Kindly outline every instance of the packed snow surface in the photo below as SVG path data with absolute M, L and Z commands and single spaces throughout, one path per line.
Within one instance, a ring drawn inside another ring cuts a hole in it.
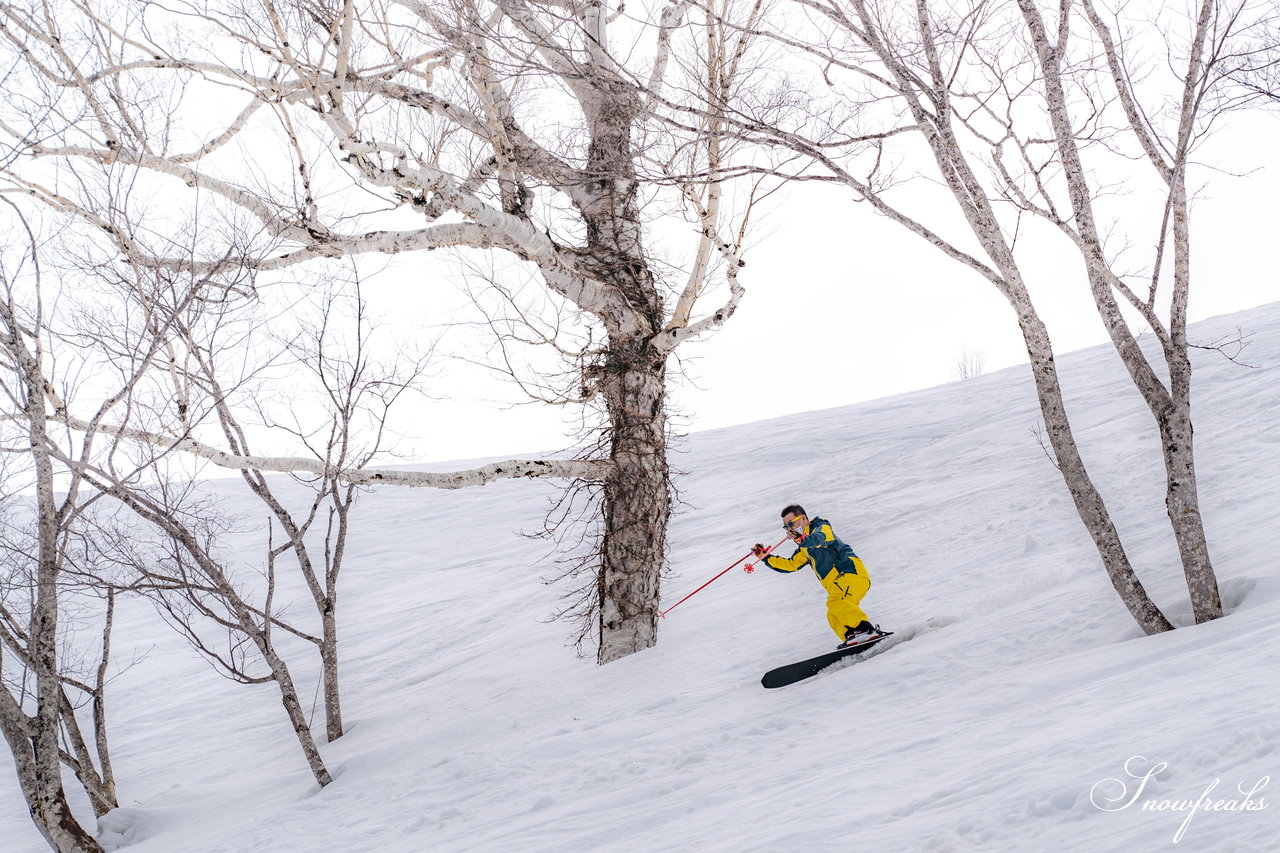
M 553 485 L 510 481 L 460 492 L 384 488 L 364 496 L 341 584 L 342 673 L 348 734 L 322 751 L 336 781 L 321 791 L 312 780 L 272 685 L 246 687 L 219 678 L 141 602 L 125 603 L 118 618 L 116 661 L 136 661 L 111 685 L 109 715 L 121 807 L 96 824 L 105 847 L 139 853 L 238 851 L 864 851 L 1280 851 L 1280 623 L 1280 303 L 1194 325 L 1192 339 L 1204 345 L 1252 331 L 1237 364 L 1212 349 L 1195 351 L 1195 422 L 1203 511 L 1228 617 L 1194 627 L 1163 503 L 1163 474 L 1152 420 L 1108 346 L 1059 359 L 1077 437 L 1142 580 L 1179 630 L 1146 638 L 1121 605 L 1038 437 L 1039 415 L 1026 366 L 904 396 L 692 435 L 680 445 L 679 510 L 671 525 L 667 607 L 760 543 L 780 539 L 779 509 L 794 500 L 827 519 L 868 564 L 874 584 L 863 606 L 895 636 L 867 655 L 780 691 L 760 687 L 765 670 L 828 650 L 836 640 L 824 622 L 823 593 L 811 572 L 732 571 L 668 614 L 654 648 L 602 667 L 572 654 L 568 624 L 549 620 L 569 585 L 543 583 L 556 572 L 547 543 L 518 535 L 542 523 Z M 214 483 L 242 529 L 229 551 L 249 575 L 263 566 L 264 512 L 231 480 Z M 0 760 L 0 848 L 9 853 L 46 849 L 24 809 L 7 752 Z M 294 649 L 295 676 L 309 702 L 319 669 L 313 653 Z M 296 589 L 298 619 L 312 607 Z

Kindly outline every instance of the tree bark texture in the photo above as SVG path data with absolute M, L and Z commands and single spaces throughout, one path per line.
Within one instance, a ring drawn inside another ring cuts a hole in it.
M 1046 328 L 1032 307 L 1028 295 L 1023 293 L 1013 300 L 1029 355 L 1038 398 L 1048 437 L 1061 473 L 1079 516 L 1095 545 L 1111 583 L 1133 618 L 1147 635 L 1172 629 L 1172 625 L 1152 600 L 1134 571 L 1104 500 L 1091 480 L 1074 438 L 1066 411 L 1050 339 Z
M 1177 543 L 1195 619 L 1198 624 L 1223 616 L 1221 596 L 1209 553 L 1206 535 L 1200 509 L 1194 458 L 1193 429 L 1189 404 L 1177 403 L 1168 415 L 1159 419 L 1159 429 L 1167 475 L 1166 492 L 1166 508 Z
M 16 363 L 23 394 L 32 460 L 36 477 L 36 525 L 37 535 L 36 586 L 29 632 L 28 660 L 36 680 L 36 707 L 34 715 L 28 716 L 6 688 L 0 687 L 0 723 L 14 755 L 20 782 L 33 821 L 51 846 L 60 853 L 75 851 L 101 851 L 100 845 L 76 822 L 67 802 L 61 776 L 62 767 L 59 738 L 64 696 L 58 668 L 58 639 L 59 510 L 55 496 L 54 470 L 48 447 L 43 371 L 35 354 L 27 347 L 11 309 L 5 311 L 6 345 Z
M 610 417 L 612 471 L 604 483 L 604 533 L 598 589 L 599 601 L 599 633 L 598 662 L 605 663 L 649 647 L 656 642 L 659 583 L 665 557 L 665 535 L 671 507 L 665 414 L 665 359 L 655 355 L 646 341 L 633 341 L 634 356 L 627 358 L 628 364 L 603 384 Z
M 320 650 L 326 726 L 326 741 L 332 742 L 343 736 L 344 731 L 339 674 L 338 634 L 336 615 L 336 591 L 332 589 L 323 606 L 322 616 L 322 641 Z
M 667 458 L 666 389 L 666 354 L 655 345 L 655 337 L 663 327 L 663 303 L 644 250 L 643 231 L 637 199 L 638 185 L 631 134 L 641 105 L 633 88 L 619 81 L 598 89 L 583 105 L 590 140 L 580 212 L 587 226 L 587 243 L 581 259 L 594 278 L 604 284 L 611 297 L 609 310 L 601 316 L 609 336 L 599 371 L 598 389 L 604 400 L 608 418 L 610 470 L 604 481 L 604 530 L 598 579 L 599 663 L 605 663 L 654 645 L 656 641 L 659 584 L 665 558 L 666 532 L 671 500 Z
M 1174 288 L 1169 332 L 1162 336 L 1169 373 L 1169 387 L 1162 384 L 1121 313 L 1113 285 L 1115 278 L 1107 262 L 1094 212 L 1091 188 L 1079 148 L 1060 68 L 1061 57 L 1033 0 L 1018 0 L 1041 70 L 1047 110 L 1054 132 L 1094 302 L 1117 352 L 1158 425 L 1166 477 L 1166 507 L 1183 566 L 1197 623 L 1223 615 L 1200 512 L 1195 474 L 1190 403 L 1191 368 L 1185 335 L 1185 316 L 1189 286 L 1189 225 L 1184 173 L 1189 122 L 1195 110 L 1185 97 L 1175 165 L 1159 170 L 1169 183 L 1174 239 Z M 1211 2 L 1203 1 L 1185 87 L 1192 89 Z

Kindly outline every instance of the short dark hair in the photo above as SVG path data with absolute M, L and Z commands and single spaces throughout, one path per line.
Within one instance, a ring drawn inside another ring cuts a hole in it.
M 794 516 L 807 515 L 803 507 L 797 504 L 791 504 L 782 510 L 781 515 L 783 518 L 789 514 Z

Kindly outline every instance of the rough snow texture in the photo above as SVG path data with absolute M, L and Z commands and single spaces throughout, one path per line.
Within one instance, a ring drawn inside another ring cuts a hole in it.
M 1193 339 L 1208 343 L 1242 326 L 1256 332 L 1242 368 L 1211 352 L 1197 353 L 1196 426 L 1205 518 L 1229 616 L 1214 623 L 1144 638 L 1114 594 L 1056 472 L 1035 440 L 1036 406 L 1026 367 L 910 395 L 694 435 L 681 462 L 684 506 L 673 520 L 665 600 L 671 603 L 777 530 L 779 507 L 794 499 L 826 517 L 871 567 L 870 615 L 898 634 L 865 660 L 778 691 L 759 687 L 764 670 L 829 648 L 820 587 L 811 576 L 731 572 L 663 620 L 657 647 L 600 668 L 563 647 L 566 626 L 543 620 L 556 604 L 543 545 L 513 533 L 536 525 L 550 484 L 512 481 L 450 494 L 386 488 L 368 497 L 360 533 L 350 541 L 341 618 L 348 735 L 323 749 L 336 782 L 317 791 L 270 686 L 248 688 L 219 680 L 140 604 L 121 609 L 118 657 L 155 647 L 111 688 L 114 751 L 122 804 L 98 828 L 105 846 L 134 853 L 222 851 L 754 851 L 1274 851 L 1280 834 L 1279 620 L 1280 303 L 1193 326 Z M 1190 624 L 1190 611 L 1163 504 L 1163 473 L 1149 416 L 1108 346 L 1062 358 L 1062 373 L 1078 437 L 1144 582 L 1176 623 Z M 45 849 L 24 810 L 7 756 L 0 760 L 0 847 L 11 853 Z M 1170 811 L 1200 798 L 1217 779 L 1208 801 L 1236 800 L 1238 811 Z M 1168 765 L 1144 786 L 1124 771 Z M 300 690 L 319 676 L 315 661 L 299 669 Z

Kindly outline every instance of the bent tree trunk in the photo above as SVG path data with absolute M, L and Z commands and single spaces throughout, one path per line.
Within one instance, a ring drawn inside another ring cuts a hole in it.
M 1172 213 L 1175 256 L 1171 328 L 1164 335 L 1171 387 L 1165 388 L 1147 360 L 1119 310 L 1114 285 L 1115 276 L 1106 263 L 1102 236 L 1093 211 L 1093 196 L 1071 115 L 1060 63 L 1062 59 L 1037 6 L 1029 0 L 1018 0 L 1043 76 L 1046 104 L 1082 245 L 1086 271 L 1094 301 L 1117 352 L 1158 424 L 1167 476 L 1166 506 L 1183 564 L 1197 623 L 1221 616 L 1221 603 L 1200 516 L 1194 468 L 1190 405 L 1190 367 L 1185 336 L 1186 309 L 1190 283 L 1189 251 L 1190 243 L 1185 174 L 1190 137 L 1200 98 L 1195 95 L 1200 59 L 1211 16 L 1212 2 L 1202 2 L 1184 88 L 1177 154 L 1171 163 L 1152 160 L 1170 188 L 1166 211 Z M 1137 133 L 1146 134 L 1142 123 L 1131 119 Z M 1156 150 L 1148 139 L 1147 151 Z M 1102 31 L 1095 15 L 1095 28 Z
M 318 785 L 323 788 L 332 782 L 332 778 L 324 762 L 309 725 L 306 714 L 288 668 L 269 642 L 264 642 L 261 632 L 255 632 L 253 636 L 270 670 L 279 690 L 281 702 L 293 728 L 309 767 Z
M 44 735 L 31 730 L 39 727 L 35 718 L 28 717 L 6 689 L 0 688 L 0 729 L 12 752 L 20 788 L 34 824 L 53 850 L 63 853 L 101 853 L 102 849 L 74 818 L 66 799 L 56 753 L 52 761 L 39 748 Z
M 1172 629 L 1172 625 L 1151 599 L 1134 571 L 1103 499 L 1090 478 L 1074 438 L 1066 412 L 1051 343 L 1047 329 L 1032 306 L 1028 295 L 1011 288 L 1007 294 L 1017 312 L 1019 324 L 1029 354 L 1040 407 L 1052 449 L 1079 516 L 1095 544 L 1111 583 L 1132 616 L 1148 635 Z
M 1125 606 L 1147 635 L 1173 629 L 1172 625 L 1152 600 L 1136 575 L 1102 496 L 1091 481 L 1070 427 L 1048 330 L 1036 311 L 1014 253 L 983 185 L 973 168 L 955 131 L 949 100 L 943 97 L 939 111 L 927 110 L 918 94 L 913 72 L 881 43 L 877 47 L 880 57 L 893 69 L 900 88 L 910 94 L 908 101 L 918 128 L 922 130 L 940 169 L 980 245 L 996 267 L 986 275 L 1013 307 L 1030 360 L 1039 403 L 1053 453 L 1079 516 L 1094 543 L 1109 578 Z M 929 49 L 931 78 L 940 89 L 945 89 L 945 76 L 932 42 Z M 858 3 L 859 16 L 871 32 L 877 27 L 864 4 Z
M 200 539 L 166 506 L 152 500 L 146 493 L 134 490 L 123 484 L 90 477 L 86 480 L 101 492 L 112 496 L 168 538 L 173 547 L 191 561 L 199 575 L 199 587 L 186 586 L 178 590 L 179 595 L 201 595 L 199 599 L 188 599 L 207 611 L 214 600 L 226 612 L 215 617 L 224 627 L 237 632 L 233 642 L 244 639 L 254 646 L 271 672 L 269 677 L 251 679 L 243 672 L 234 673 L 238 679 L 261 682 L 274 681 L 280 693 L 280 698 L 308 764 L 319 786 L 323 788 L 332 781 L 310 728 L 305 711 L 286 662 L 279 654 L 270 635 L 271 620 L 263 617 L 242 597 L 214 555 L 204 547 Z

